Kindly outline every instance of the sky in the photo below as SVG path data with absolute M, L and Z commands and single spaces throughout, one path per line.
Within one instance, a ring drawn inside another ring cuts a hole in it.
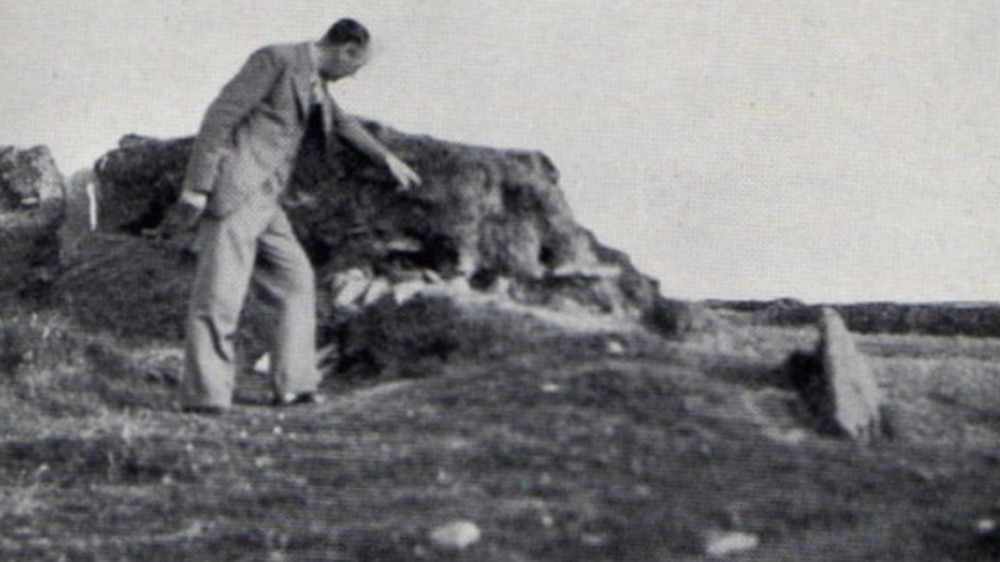
M 375 38 L 375 60 L 354 78 L 337 84 L 336 96 L 345 109 L 407 132 L 487 146 L 538 149 L 549 155 L 561 171 L 561 185 L 578 221 L 609 245 L 629 252 L 639 269 L 659 280 L 663 294 L 684 298 L 768 299 L 788 296 L 812 302 L 1000 300 L 1000 16 L 1000 3 L 995 0 L 368 0 L 262 2 L 242 0 L 2 0 L 0 16 L 0 145 L 49 145 L 65 174 L 89 166 L 127 133 L 174 138 L 195 133 L 207 105 L 253 50 L 265 44 L 318 38 L 333 20 L 349 15 L 367 24 Z

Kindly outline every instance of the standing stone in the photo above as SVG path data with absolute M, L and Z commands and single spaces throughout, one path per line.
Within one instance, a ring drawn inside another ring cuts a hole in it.
M 870 367 L 864 357 L 858 350 L 854 341 L 843 320 L 836 311 L 830 308 L 823 308 L 819 325 L 821 335 L 815 356 L 810 357 L 800 353 L 794 354 L 787 363 L 791 369 L 792 381 L 804 399 L 809 410 L 818 418 L 822 429 L 834 433 L 840 433 L 862 442 L 868 442 L 880 436 L 882 427 L 881 410 L 881 394 Z

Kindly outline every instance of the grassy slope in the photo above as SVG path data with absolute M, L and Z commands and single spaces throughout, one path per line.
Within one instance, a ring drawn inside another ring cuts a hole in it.
M 172 405 L 178 352 L 170 348 L 125 352 L 106 339 L 74 335 L 59 318 L 5 318 L 0 333 L 4 346 L 0 417 L 8 431 L 0 443 L 0 557 L 6 560 L 701 560 L 701 534 L 715 528 L 757 533 L 762 543 L 740 560 L 995 560 L 998 550 L 971 540 L 971 525 L 1000 499 L 1000 454 L 995 445 L 1000 429 L 1000 342 L 870 336 L 862 339 L 893 405 L 898 439 L 868 450 L 803 431 L 791 394 L 781 388 L 775 370 L 788 349 L 812 345 L 810 332 L 755 327 L 721 338 L 670 345 L 633 334 L 574 333 L 525 324 L 525 337 L 474 361 L 450 360 L 424 378 L 345 388 L 326 404 L 281 411 L 253 404 L 264 392 L 265 382 L 250 375 L 241 380 L 245 405 L 221 419 L 178 414 Z M 457 517 L 477 522 L 485 538 L 464 552 L 439 551 L 427 538 L 428 530 Z M 626 344 L 623 354 L 609 352 L 611 340 Z M 971 393 L 956 378 L 980 385 Z

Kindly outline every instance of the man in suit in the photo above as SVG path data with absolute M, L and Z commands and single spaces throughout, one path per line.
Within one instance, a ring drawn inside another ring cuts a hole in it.
M 258 283 L 265 296 L 278 310 L 271 345 L 271 373 L 276 405 L 319 402 L 315 349 L 315 292 L 313 269 L 277 199 L 290 178 L 294 161 L 312 112 L 321 111 L 324 134 L 337 134 L 375 161 L 383 163 L 404 191 L 421 182 L 417 174 L 337 106 L 326 87 L 329 83 L 355 74 L 369 59 L 369 34 L 366 28 L 350 18 L 335 22 L 319 41 L 267 46 L 254 52 L 237 75 L 228 82 L 206 112 L 189 161 L 176 213 L 198 223 L 198 264 L 188 310 L 182 400 L 186 412 L 221 413 L 231 408 L 235 381 L 234 334 L 251 277 Z

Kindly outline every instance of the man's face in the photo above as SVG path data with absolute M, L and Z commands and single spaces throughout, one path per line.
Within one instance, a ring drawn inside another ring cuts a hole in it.
M 319 72 L 322 78 L 332 81 L 351 76 L 368 62 L 370 55 L 370 49 L 366 46 L 354 43 L 348 43 L 339 45 L 322 45 L 319 49 Z

